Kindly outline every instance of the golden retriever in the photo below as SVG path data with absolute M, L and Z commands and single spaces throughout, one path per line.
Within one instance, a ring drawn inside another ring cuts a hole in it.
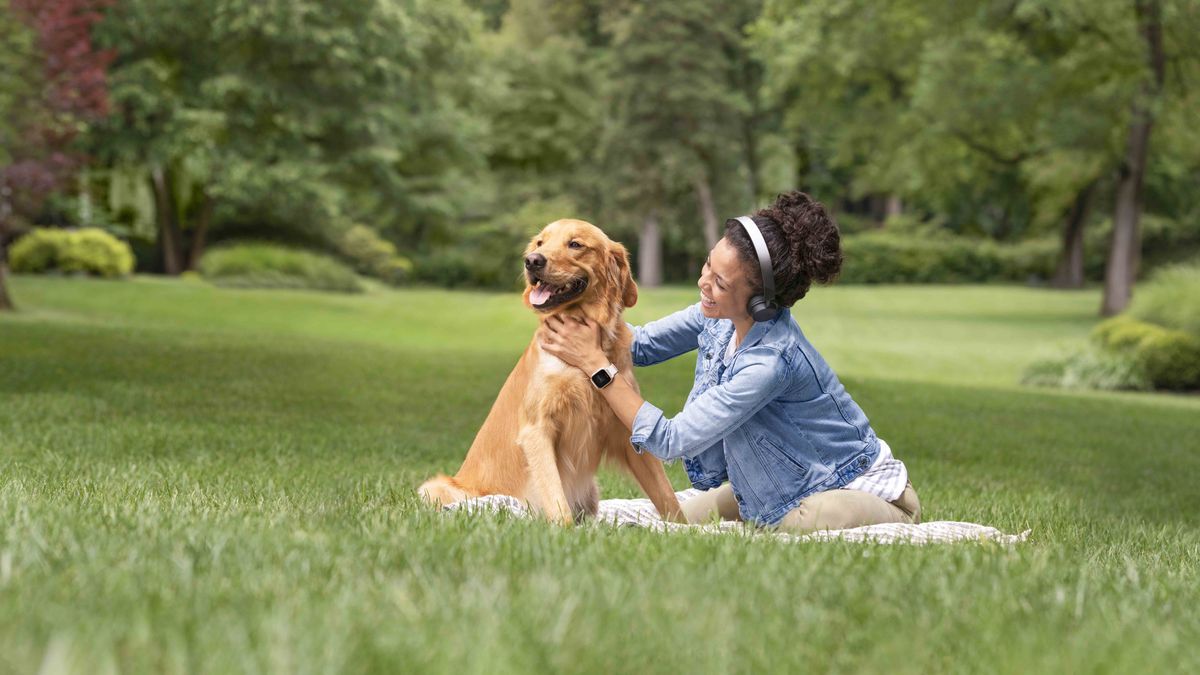
M 635 305 L 638 295 L 625 247 L 609 239 L 600 228 L 581 220 L 565 219 L 552 222 L 530 240 L 525 252 L 525 304 L 542 318 L 537 332 L 503 386 L 456 475 L 438 475 L 422 484 L 418 491 L 426 501 L 440 506 L 474 496 L 502 494 L 515 496 L 552 521 L 567 524 L 596 513 L 600 494 L 595 477 L 602 458 L 631 474 L 663 517 L 684 523 L 680 507 L 660 461 L 650 455 L 636 453 L 629 442 L 629 433 L 584 373 L 541 349 L 538 343 L 548 317 L 556 313 L 568 318 L 587 317 L 601 326 L 602 347 L 620 373 L 637 391 L 630 352 L 631 334 L 622 317 L 623 309 Z

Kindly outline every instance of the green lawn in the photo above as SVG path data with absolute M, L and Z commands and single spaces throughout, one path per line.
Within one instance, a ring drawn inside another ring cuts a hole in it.
M 0 319 L 0 673 L 115 672 L 293 673 L 326 672 L 985 672 L 1200 672 L 1200 397 L 1035 390 L 1016 385 L 1022 366 L 1053 346 L 1085 339 L 1099 303 L 1098 291 L 1066 293 L 1010 287 L 819 287 L 795 309 L 798 321 L 911 472 L 927 519 L 970 520 L 1033 534 L 1025 545 L 882 546 L 839 543 L 786 544 L 765 538 L 668 535 L 591 525 L 567 529 L 508 518 L 439 515 L 419 506 L 412 489 L 433 471 L 454 471 L 536 323 L 515 295 L 422 290 L 357 296 L 221 290 L 196 282 L 144 279 L 122 282 L 16 277 L 11 291 L 23 311 Z M 684 402 L 694 361 L 686 357 L 637 373 L 648 398 L 673 413 Z M 694 288 L 646 292 L 627 318 L 645 322 L 695 301 Z M 605 474 L 604 496 L 634 496 L 633 483 Z M 676 487 L 687 484 L 679 467 L 671 466 Z

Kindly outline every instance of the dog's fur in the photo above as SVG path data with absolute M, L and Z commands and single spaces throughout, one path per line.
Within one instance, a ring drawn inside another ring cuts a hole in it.
M 545 269 L 526 271 L 525 304 L 541 316 L 538 331 L 504 384 L 456 476 L 437 475 L 419 487 L 420 496 L 432 504 L 445 504 L 487 494 L 514 495 L 551 520 L 565 524 L 597 512 L 599 496 L 595 475 L 602 458 L 631 473 L 664 518 L 684 522 L 680 507 L 660 462 L 650 455 L 636 453 L 629 442 L 629 433 L 583 372 L 539 348 L 547 317 L 556 314 L 569 318 L 587 317 L 601 326 L 602 349 L 633 389 L 639 390 L 632 373 L 630 346 L 632 337 L 622 318 L 623 309 L 637 302 L 637 287 L 631 276 L 627 250 L 589 222 L 568 219 L 552 222 L 530 241 L 524 255 L 538 253 L 546 257 Z M 538 281 L 565 288 L 586 279 L 586 286 L 579 295 L 548 308 L 535 307 L 529 298 Z M 571 241 L 583 248 L 570 248 Z

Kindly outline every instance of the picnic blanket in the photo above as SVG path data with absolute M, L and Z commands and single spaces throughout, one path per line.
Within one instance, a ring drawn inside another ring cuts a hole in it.
M 847 529 L 819 531 L 806 534 L 791 534 L 763 528 L 747 527 L 744 523 L 730 521 L 700 525 L 681 524 L 661 520 L 649 499 L 609 499 L 600 501 L 596 521 L 619 526 L 640 527 L 669 532 L 690 531 L 718 534 L 761 536 L 796 542 L 840 540 L 857 542 L 925 544 L 964 541 L 992 541 L 1004 544 L 1013 544 L 1025 541 L 1032 530 L 1026 530 L 1018 534 L 1007 534 L 993 527 L 973 523 L 953 521 L 936 521 L 913 524 L 894 523 L 871 525 Z M 460 501 L 446 506 L 446 510 L 465 510 L 475 512 L 506 512 L 521 517 L 534 517 L 528 507 L 520 499 L 505 495 L 489 495 Z M 681 504 L 701 492 L 695 489 L 688 489 L 675 493 Z

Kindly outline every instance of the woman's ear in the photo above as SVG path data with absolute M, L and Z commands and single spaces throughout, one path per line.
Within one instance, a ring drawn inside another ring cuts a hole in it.
M 623 306 L 627 308 L 635 305 L 638 298 L 638 290 L 631 273 L 627 250 L 623 245 L 615 242 L 612 244 L 610 269 L 616 285 L 616 289 L 621 295 Z

